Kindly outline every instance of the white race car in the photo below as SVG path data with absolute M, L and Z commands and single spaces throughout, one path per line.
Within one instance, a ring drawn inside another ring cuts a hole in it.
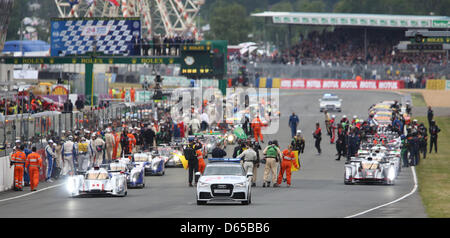
M 366 183 L 380 183 L 384 184 L 393 185 L 397 176 L 397 170 L 394 164 L 386 160 L 379 161 L 375 160 L 370 156 L 366 157 L 353 157 L 350 161 L 346 162 L 345 167 L 344 182 L 345 184 Z
M 70 176 L 67 181 L 66 185 L 69 193 L 71 197 L 74 197 L 87 194 L 98 195 L 104 195 L 119 196 L 123 197 L 127 195 L 127 179 L 126 174 L 120 171 L 109 171 L 104 168 L 94 167 L 89 170 L 83 175 L 78 175 Z
M 245 205 L 251 204 L 251 177 L 254 175 L 250 172 L 245 175 L 245 170 L 239 162 L 239 159 L 231 159 L 226 158 L 222 159 L 210 159 L 203 174 L 199 179 L 197 186 L 197 205 L 203 205 L 210 201 L 231 201 L 240 202 Z M 199 171 L 195 176 L 200 176 Z

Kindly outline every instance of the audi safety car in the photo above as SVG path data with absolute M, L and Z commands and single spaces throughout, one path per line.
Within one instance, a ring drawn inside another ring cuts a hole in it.
M 240 202 L 245 205 L 251 204 L 251 177 L 254 175 L 250 172 L 246 174 L 244 169 L 239 159 L 222 158 L 220 159 L 211 158 L 197 184 L 197 204 L 202 205 L 212 201 L 229 201 Z M 200 176 L 199 171 L 195 176 Z
M 336 111 L 341 112 L 342 110 L 342 99 L 338 99 L 340 98 L 336 95 L 327 93 L 323 95 L 324 96 L 320 99 L 319 100 L 320 112 L 323 112 L 324 110 L 331 111 L 335 110 Z

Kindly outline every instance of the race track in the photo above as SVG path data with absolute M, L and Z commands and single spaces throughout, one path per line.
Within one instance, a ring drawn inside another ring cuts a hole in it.
M 113 218 L 162 217 L 169 218 L 186 217 L 190 218 L 201 217 L 235 218 L 252 217 L 261 218 L 284 217 L 300 217 L 341 218 L 352 216 L 398 199 L 413 191 L 415 184 L 411 168 L 403 169 L 394 186 L 374 185 L 344 185 L 343 180 L 345 158 L 335 162 L 335 145 L 330 143 L 325 131 L 321 145 L 323 152 L 318 157 L 312 134 L 315 127 L 315 122 L 319 121 L 323 130 L 325 130 L 323 113 L 319 113 L 318 100 L 326 91 L 310 90 L 280 90 L 281 119 L 279 132 L 275 135 L 265 135 L 265 146 L 269 139 L 278 139 L 283 150 L 291 140 L 288 120 L 293 111 L 300 117 L 300 127 L 306 139 L 305 154 L 302 155 L 302 170 L 293 173 L 292 186 L 288 189 L 284 183 L 280 188 L 262 188 L 263 167 L 259 167 L 257 187 L 252 190 L 252 204 L 248 206 L 231 204 L 196 206 L 195 189 L 187 186 L 187 171 L 180 168 L 167 168 L 164 177 L 146 177 L 146 187 L 142 189 L 129 189 L 127 198 L 101 197 L 69 198 L 61 181 L 49 184 L 41 182 L 38 192 L 29 195 L 29 186 L 22 192 L 11 191 L 0 193 L 0 217 L 25 217 L 36 218 L 40 217 L 89 218 Z M 343 112 L 335 114 L 339 120 L 343 114 L 350 118 L 355 114 L 366 118 L 369 106 L 382 100 L 401 100 L 400 95 L 390 92 L 354 91 L 332 91 L 343 99 Z M 411 195 L 400 201 L 360 215 L 355 217 L 427 217 L 417 190 Z M 229 147 L 227 152 L 231 154 L 233 148 Z M 50 186 L 55 186 L 46 190 L 42 189 Z

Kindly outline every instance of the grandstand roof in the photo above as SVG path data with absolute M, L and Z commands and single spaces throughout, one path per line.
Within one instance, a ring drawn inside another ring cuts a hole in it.
M 446 16 L 426 16 L 404 15 L 365 14 L 339 13 L 320 13 L 298 12 L 280 12 L 264 11 L 266 12 L 250 14 L 251 16 L 260 17 L 271 17 L 274 24 L 288 24 L 334 26 L 355 26 L 378 27 L 403 28 L 421 28 L 450 29 L 450 17 Z

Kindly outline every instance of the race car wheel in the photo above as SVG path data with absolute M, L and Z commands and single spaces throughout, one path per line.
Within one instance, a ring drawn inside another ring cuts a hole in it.
M 197 205 L 206 205 L 207 202 L 205 201 L 201 201 L 197 200 Z

